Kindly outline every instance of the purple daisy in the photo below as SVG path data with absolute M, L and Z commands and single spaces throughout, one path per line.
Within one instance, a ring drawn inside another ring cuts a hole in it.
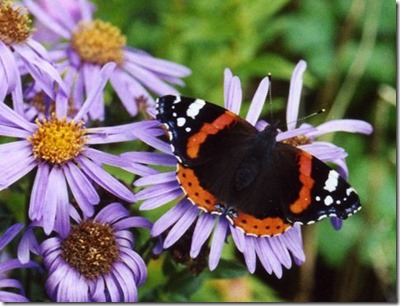
M 54 98 L 54 85 L 56 84 L 64 90 L 63 82 L 56 69 L 51 63 L 48 53 L 40 43 L 31 38 L 30 21 L 27 10 L 19 5 L 13 5 L 10 0 L 0 1 L 0 13 L 1 17 L 0 26 L 0 79 L 2 80 L 0 86 L 0 101 L 3 101 L 8 93 L 12 94 L 14 100 L 21 100 L 22 92 L 21 77 L 28 72 L 33 78 L 50 97 Z M 20 114 L 24 113 L 21 105 L 15 104 L 14 109 Z
M 257 257 L 268 273 L 273 273 L 278 277 L 282 277 L 282 266 L 290 268 L 293 260 L 296 264 L 301 264 L 305 259 L 302 244 L 300 226 L 296 224 L 282 235 L 271 237 L 257 237 L 246 235 L 240 230 L 231 225 L 224 215 L 218 216 L 203 212 L 189 201 L 185 197 L 154 224 L 152 235 L 157 237 L 168 230 L 163 246 L 168 248 L 175 244 L 194 223 L 194 229 L 190 252 L 191 257 L 195 258 L 200 252 L 205 243 L 212 234 L 209 261 L 209 267 L 212 271 L 217 265 L 220 258 L 222 249 L 228 235 L 231 234 L 236 247 L 244 254 L 245 261 L 250 272 L 255 272 Z M 167 173 L 157 173 L 140 179 L 135 182 L 135 186 L 143 186 L 152 185 L 137 194 L 138 200 L 144 200 L 140 209 L 154 209 L 184 195 L 176 177 L 175 170 Z M 122 157 L 149 164 L 176 167 L 176 158 L 172 156 L 169 144 L 153 138 L 150 135 L 143 140 L 163 153 L 125 153 Z M 263 130 L 268 123 L 258 120 L 268 92 L 269 84 L 268 78 L 263 78 L 255 94 L 247 115 L 246 120 L 252 124 L 259 130 Z M 224 87 L 225 107 L 238 114 L 240 110 L 242 95 L 239 78 L 235 76 L 227 69 L 225 73 Z M 334 161 L 345 158 L 346 153 L 343 149 L 328 143 L 309 142 L 301 147 L 325 161 Z M 293 113 L 293 104 L 299 103 L 302 84 L 302 75 L 305 69 L 305 62 L 301 61 L 296 68 L 292 78 L 289 99 L 290 106 L 288 111 Z M 276 139 L 296 145 L 292 140 L 301 139 L 307 135 L 318 135 L 318 129 L 308 125 L 304 125 L 299 128 L 290 126 L 288 131 L 279 133 Z M 353 129 L 345 129 L 346 131 L 367 132 L 369 124 L 364 122 L 356 120 L 352 121 Z M 289 116 L 288 122 L 292 122 L 293 116 Z M 326 130 L 320 128 L 320 132 Z
M 163 244 L 164 248 L 169 248 L 179 240 L 193 224 L 194 230 L 190 250 L 190 255 L 193 259 L 198 256 L 206 242 L 211 236 L 209 259 L 208 263 L 210 270 L 214 270 L 217 266 L 220 259 L 222 250 L 228 236 L 231 235 L 236 246 L 244 255 L 246 265 L 252 274 L 255 270 L 257 257 L 268 273 L 282 277 L 282 266 L 290 269 L 293 261 L 300 265 L 305 259 L 302 244 L 300 226 L 296 224 L 282 235 L 271 237 L 255 237 L 246 235 L 239 229 L 233 226 L 224 215 L 215 215 L 204 212 L 184 197 L 179 203 L 161 217 L 154 225 L 152 232 L 152 236 L 158 236 L 169 230 Z M 139 209 L 143 210 L 156 208 L 184 195 L 176 177 L 175 168 L 172 172 L 158 173 L 141 178 L 135 182 L 136 186 L 154 185 L 141 191 L 137 195 L 137 200 L 144 200 Z M 171 151 L 170 145 L 154 138 L 150 135 L 142 140 L 164 153 L 140 153 L 136 152 L 121 154 L 128 160 L 149 164 L 176 167 L 176 160 Z M 242 100 L 242 93 L 239 78 L 234 75 L 226 68 L 224 86 L 225 107 L 238 115 Z M 246 118 L 252 125 L 256 124 L 269 89 L 269 78 L 263 78 L 255 94 Z M 299 132 L 303 133 L 311 128 L 307 128 Z
M 34 262 L 29 261 L 23 265 L 18 259 L 10 259 L 0 263 L 0 301 L 5 302 L 29 302 L 29 300 L 25 297 L 24 290 L 21 284 L 18 280 L 12 279 L 7 279 L 5 273 L 16 268 L 37 268 L 40 266 Z M 7 244 L 20 232 L 24 225 L 21 222 L 10 227 L 0 238 L 0 251 L 2 251 Z M 18 291 L 18 293 L 13 292 L 9 292 L 4 289 L 11 288 Z
M 50 56 L 53 61 L 57 63 L 60 71 L 66 73 L 66 78 L 72 78 L 76 79 L 73 96 L 78 109 L 84 99 L 82 93 L 88 93 L 96 85 L 90 76 L 97 73 L 105 63 L 114 62 L 118 65 L 110 77 L 110 82 L 129 114 L 135 116 L 138 112 L 138 108 L 143 105 L 147 106 L 155 103 L 147 89 L 158 95 L 171 94 L 178 94 L 177 90 L 170 85 L 184 85 L 180 78 L 190 75 L 190 70 L 182 65 L 153 57 L 143 51 L 126 46 L 126 38 L 118 28 L 104 21 L 92 17 L 93 5 L 87 1 L 76 1 L 76 6 L 79 10 L 79 18 L 77 18 L 77 10 L 60 11 L 60 0 L 47 1 L 36 3 L 30 0 L 24 0 L 24 2 L 34 16 L 51 31 L 58 35 L 63 41 L 51 47 Z M 104 111 L 103 94 L 89 110 L 89 114 L 92 119 L 104 120 Z
M 97 185 L 125 201 L 132 202 L 136 201 L 135 194 L 102 168 L 103 164 L 119 167 L 127 167 L 131 171 L 139 174 L 148 173 L 139 167 L 136 169 L 132 163 L 129 164 L 117 156 L 97 150 L 91 145 L 102 144 L 134 140 L 134 135 L 128 132 L 134 129 L 137 135 L 143 127 L 150 127 L 155 124 L 151 122 L 136 123 L 111 127 L 86 128 L 85 123 L 82 119 L 101 94 L 106 83 L 115 66 L 111 63 L 104 66 L 98 75 L 92 75 L 95 84 L 86 101 L 76 115 L 72 118 L 67 118 L 68 98 L 61 90 L 57 95 L 55 103 L 55 112 L 49 117 L 44 117 L 36 119 L 35 123 L 30 122 L 3 103 L 0 103 L 0 135 L 17 138 L 18 140 L 0 145 L 0 152 L 2 156 L 0 163 L 0 190 L 8 187 L 35 168 L 37 169 L 30 199 L 29 212 L 29 219 L 38 221 L 44 228 L 45 234 L 50 234 L 56 224 L 62 237 L 68 233 L 70 227 L 69 220 L 70 208 L 67 185 L 82 211 L 85 218 L 94 215 L 94 205 L 99 203 L 100 199 L 95 187 Z
M 48 277 L 45 285 L 49 296 L 53 301 L 62 302 L 132 302 L 137 301 L 137 289 L 146 281 L 147 275 L 146 265 L 141 257 L 134 250 L 134 238 L 132 233 L 129 229 L 133 227 L 140 227 L 151 228 L 151 223 L 143 217 L 130 217 L 129 211 L 124 208 L 120 203 L 111 203 L 104 208 L 94 217 L 90 219 L 81 219 L 78 214 L 74 214 L 74 218 L 78 225 L 73 225 L 66 237 L 56 236 L 47 239 L 41 244 L 40 248 L 44 264 L 48 272 Z

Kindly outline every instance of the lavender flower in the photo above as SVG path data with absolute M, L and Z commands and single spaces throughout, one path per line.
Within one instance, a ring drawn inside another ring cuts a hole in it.
M 251 273 L 255 272 L 257 256 L 267 272 L 276 274 L 278 278 L 282 276 L 282 266 L 290 268 L 292 264 L 291 252 L 296 264 L 301 264 L 305 259 L 302 244 L 300 226 L 296 224 L 282 235 L 273 237 L 256 237 L 245 235 L 241 230 L 234 227 L 224 215 L 218 216 L 204 212 L 185 198 L 160 218 L 154 225 L 152 232 L 152 236 L 158 236 L 169 230 L 163 243 L 164 248 L 169 248 L 179 240 L 193 224 L 194 228 L 190 251 L 191 258 L 196 258 L 201 251 L 203 246 L 212 234 L 208 266 L 212 270 L 217 267 L 226 238 L 231 234 L 236 247 L 244 254 L 246 264 Z M 153 209 L 184 195 L 176 178 L 175 171 L 165 173 L 157 173 L 142 178 L 134 182 L 136 186 L 154 185 L 141 191 L 137 195 L 138 200 L 144 200 L 139 209 Z M 126 153 L 122 155 L 125 159 L 149 164 L 176 167 L 176 160 L 172 154 L 168 143 L 149 137 L 141 139 L 167 155 L 160 153 Z M 235 76 L 227 69 L 225 73 L 224 87 L 225 91 L 225 107 L 238 114 L 240 110 L 242 95 L 239 78 Z M 256 124 L 266 97 L 269 86 L 269 78 L 263 78 L 255 94 L 246 118 L 252 125 Z
M 64 89 L 63 82 L 56 69 L 51 63 L 47 52 L 41 44 L 31 38 L 30 25 L 30 20 L 25 8 L 18 5 L 13 5 L 10 0 L 5 0 L 0 2 L 0 77 L 1 81 L 0 90 L 0 101 L 4 101 L 7 94 L 11 93 L 14 101 L 21 100 L 22 93 L 21 76 L 28 73 L 32 76 L 34 80 L 40 84 L 42 88 L 50 97 L 54 98 L 54 87 L 57 83 L 60 89 Z M 23 111 L 22 106 L 14 102 L 15 111 L 22 115 Z
M 70 226 L 69 214 L 70 208 L 67 185 L 68 185 L 85 218 L 93 215 L 94 211 L 93 205 L 99 204 L 99 196 L 94 186 L 98 185 L 109 192 L 126 201 L 133 203 L 136 199 L 132 192 L 102 168 L 103 164 L 111 165 L 115 167 L 130 167 L 131 172 L 136 170 L 117 156 L 94 149 L 91 145 L 125 141 L 135 139 L 129 131 L 134 130 L 140 135 L 141 128 L 154 125 L 152 122 L 136 123 L 112 127 L 86 128 L 85 123 L 82 119 L 101 94 L 106 83 L 115 66 L 111 63 L 104 66 L 98 75 L 92 75 L 95 84 L 86 101 L 77 114 L 71 119 L 66 117 L 68 106 L 68 98 L 61 90 L 57 95 L 55 105 L 55 111 L 50 117 L 37 119 L 35 124 L 30 122 L 4 104 L 0 102 L 0 135 L 19 138 L 19 140 L 0 145 L 0 153 L 3 157 L 0 161 L 0 190 L 8 187 L 33 169 L 37 167 L 37 171 L 30 198 L 29 213 L 29 219 L 38 221 L 44 228 L 45 234 L 50 234 L 56 223 L 62 238 L 68 233 Z
M 0 301 L 5 302 L 29 302 L 29 300 L 25 297 L 24 290 L 22 286 L 18 280 L 12 279 L 8 279 L 5 273 L 16 268 L 39 268 L 38 264 L 31 261 L 26 262 L 28 263 L 23 264 L 17 259 L 10 259 L 0 263 Z M 0 251 L 2 251 L 7 244 L 20 232 L 23 227 L 23 223 L 18 223 L 10 227 L 0 238 Z M 18 291 L 18 293 L 11 292 L 4 290 L 6 288 L 12 288 Z
M 48 271 L 48 278 L 45 285 L 49 296 L 53 301 L 62 302 L 130 302 L 137 301 L 137 288 L 145 282 L 147 277 L 146 265 L 141 257 L 133 250 L 134 244 L 134 237 L 128 228 L 135 227 L 142 227 L 151 228 L 151 223 L 143 217 L 130 217 L 129 212 L 119 203 L 112 203 L 103 208 L 93 219 L 82 219 L 75 213 L 74 218 L 78 224 L 73 226 L 66 237 L 57 236 L 49 238 L 42 243 L 40 247 L 45 266 Z
M 87 93 L 96 85 L 90 76 L 97 73 L 105 63 L 115 62 L 117 67 L 110 77 L 110 81 L 114 89 L 127 110 L 132 116 L 136 115 L 141 104 L 155 104 L 146 87 L 158 95 L 171 94 L 177 94 L 177 90 L 168 84 L 184 85 L 180 78 L 187 76 L 191 71 L 185 67 L 165 60 L 157 59 L 142 51 L 126 46 L 126 38 L 119 29 L 109 23 L 92 17 L 93 6 L 87 1 L 76 1 L 76 5 L 79 6 L 79 19 L 76 11 L 71 9 L 59 14 L 59 6 L 60 0 L 36 3 L 30 0 L 23 0 L 26 5 L 39 21 L 65 41 L 53 46 L 50 55 L 51 59 L 58 63 L 59 70 L 66 73 L 66 78 L 76 79 L 73 96 L 78 109 L 83 101 L 83 93 Z M 92 119 L 104 120 L 104 113 L 103 94 L 89 110 L 89 114 Z

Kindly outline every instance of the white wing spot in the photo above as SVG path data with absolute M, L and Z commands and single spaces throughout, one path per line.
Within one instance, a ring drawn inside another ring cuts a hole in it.
M 348 196 L 352 193 L 350 192 L 355 192 L 355 189 L 352 187 L 348 188 L 346 190 L 346 195 Z
M 192 118 L 195 119 L 195 118 L 199 113 L 200 109 L 202 109 L 206 103 L 205 101 L 200 99 L 196 99 L 193 103 L 190 104 L 186 112 L 186 114 L 187 116 Z
M 190 132 L 191 130 L 191 128 L 190 127 L 186 127 L 185 130 L 186 132 Z
M 186 119 L 182 117 L 178 117 L 180 118 L 177 118 L 177 123 L 178 127 L 181 127 L 185 125 L 186 121 Z
M 173 104 L 177 104 L 177 103 L 181 102 L 181 97 L 180 96 L 176 96 L 176 98 L 173 103 Z
M 326 198 L 325 196 L 324 203 L 324 204 L 328 206 L 332 204 L 333 202 L 333 198 L 331 196 L 327 196 Z
M 341 204 L 341 202 L 342 201 L 338 200 L 337 199 L 336 204 Z
M 325 183 L 324 189 L 330 192 L 331 192 L 335 191 L 338 184 L 338 179 L 339 175 L 336 171 L 332 170 L 329 173 L 328 178 Z
M 322 199 L 318 196 L 316 196 L 315 199 L 316 201 L 320 201 Z
M 174 112 L 172 115 L 174 116 L 172 117 L 177 117 L 177 113 Z

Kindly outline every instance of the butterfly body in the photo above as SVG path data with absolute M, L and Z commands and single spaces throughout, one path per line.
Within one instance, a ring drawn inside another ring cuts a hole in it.
M 176 96 L 164 96 L 157 100 L 157 119 L 167 127 L 173 152 L 177 159 L 177 178 L 188 199 L 195 205 L 209 213 L 225 214 L 232 224 L 248 235 L 259 236 L 272 236 L 282 234 L 295 223 L 309 224 L 333 216 L 344 219 L 361 208 L 356 192 L 338 173 L 323 162 L 308 153 L 293 146 L 276 141 L 277 129 L 268 125 L 263 131 L 259 131 L 248 122 L 228 110 L 203 100 Z

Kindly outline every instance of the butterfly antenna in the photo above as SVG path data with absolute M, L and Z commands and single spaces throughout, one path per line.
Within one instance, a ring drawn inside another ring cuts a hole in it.
M 309 118 L 325 112 L 326 111 L 323 107 L 323 109 L 320 109 L 320 110 L 303 117 L 299 118 L 298 119 L 288 123 L 289 124 L 293 123 L 294 122 L 300 122 L 305 120 Z

